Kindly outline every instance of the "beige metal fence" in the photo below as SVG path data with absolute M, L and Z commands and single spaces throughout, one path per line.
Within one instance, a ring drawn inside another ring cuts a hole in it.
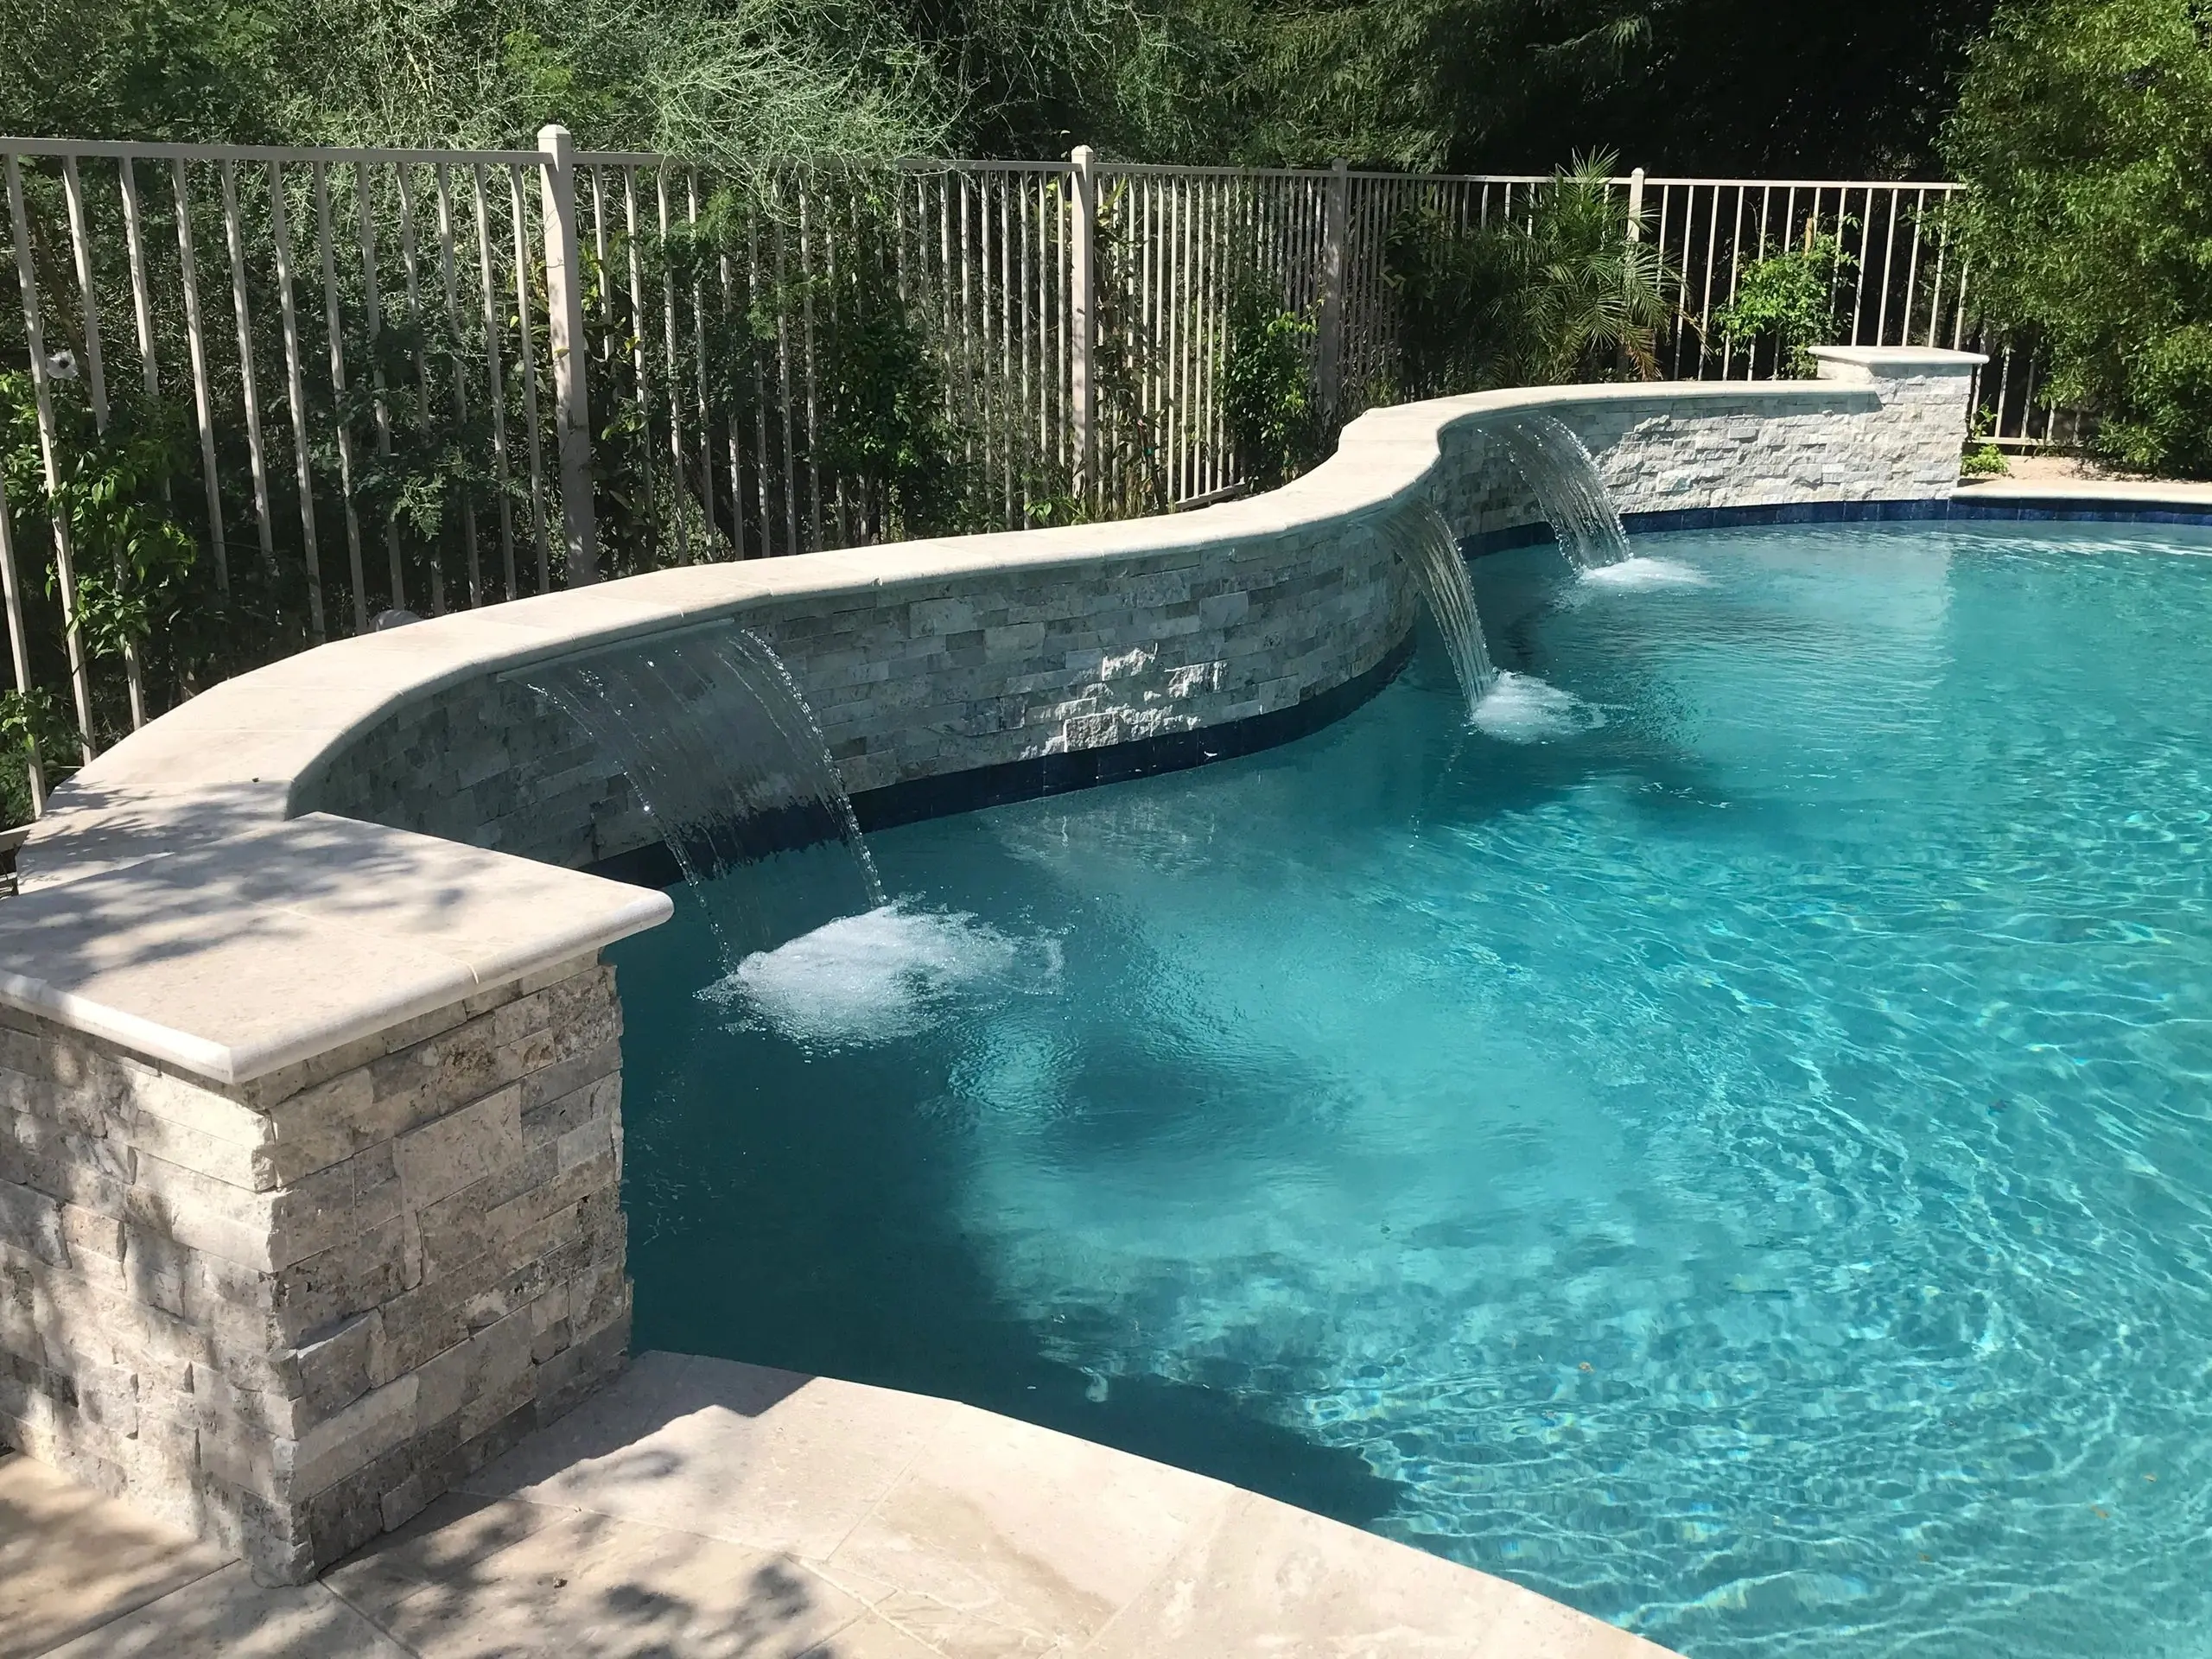
M 1096 160 L 779 166 L 740 191 L 670 157 L 577 150 L 552 127 L 534 151 L 300 149 L 0 138 L 20 310 L 0 309 L 0 559 L 15 688 L 5 737 L 73 761 L 215 678 L 401 610 L 446 611 L 664 563 L 792 553 L 936 528 L 1003 527 L 1187 506 L 1243 486 L 1222 385 L 1231 308 L 1243 291 L 1309 322 L 1312 380 L 1325 417 L 1341 423 L 1402 382 L 1399 314 L 1386 248 L 1411 208 L 1464 226 L 1528 215 L 1546 178 L 1132 165 Z M 1968 273 L 1952 246 L 1953 184 L 1657 178 L 1637 172 L 1611 181 L 1669 273 L 1662 372 L 1694 378 L 1770 375 L 1776 365 L 1721 340 L 1713 323 L 1752 263 L 1818 233 L 1838 238 L 1835 279 L 1854 343 L 1976 344 Z M 2050 439 L 2031 361 L 2000 350 L 1984 382 L 2003 442 Z M 158 483 L 163 517 L 189 544 L 188 571 L 143 569 L 156 540 L 117 503 Z

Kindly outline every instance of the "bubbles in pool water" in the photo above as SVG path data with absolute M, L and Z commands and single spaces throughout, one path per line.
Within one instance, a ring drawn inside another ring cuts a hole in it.
M 1495 685 L 1477 707 L 1471 722 L 1484 734 L 1504 741 L 1529 744 L 1576 734 L 1605 723 L 1603 711 L 1573 695 L 1537 677 L 1509 671 L 1501 672 Z
M 945 1015 L 1011 993 L 1051 990 L 1061 971 L 1061 943 L 1052 937 L 1014 938 L 983 924 L 970 913 L 920 911 L 902 900 L 854 916 L 842 918 L 769 950 L 747 957 L 733 974 L 699 992 L 701 999 L 731 1008 L 738 1028 L 772 1029 L 800 1044 L 832 1048 L 881 1042 L 921 1032 Z
M 1580 579 L 1585 583 L 1621 589 L 1705 586 L 1710 581 L 1706 574 L 1694 566 L 1674 560 L 1648 556 L 1633 556 L 1609 565 L 1596 566 L 1582 573 Z

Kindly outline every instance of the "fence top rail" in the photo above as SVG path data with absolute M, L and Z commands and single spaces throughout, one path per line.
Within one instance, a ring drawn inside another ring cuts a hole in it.
M 1201 176 L 1250 179 L 1326 179 L 1335 176 L 1332 169 L 1135 162 L 1102 160 L 1095 163 L 1095 171 L 1123 175 L 1180 177 Z
M 366 147 L 302 147 L 177 143 L 149 141 L 112 141 L 0 137 L 0 155 L 66 157 L 92 156 L 194 162 L 271 162 L 283 163 L 392 162 L 431 165 L 544 165 L 548 157 L 539 151 L 423 149 Z
M 908 174 L 995 173 L 1071 175 L 1075 170 L 1071 162 L 1049 161 L 913 157 L 779 157 L 767 164 L 770 174 L 800 172 L 878 172 L 894 170 Z M 707 171 L 702 163 L 654 152 L 576 151 L 572 159 L 576 168 L 664 169 L 678 174 Z
M 1876 181 L 1827 179 L 1823 180 L 1778 178 L 1717 178 L 1646 175 L 1643 182 L 1647 190 L 1654 187 L 1673 187 L 1814 190 L 1925 192 L 1948 194 L 1964 192 L 1967 187 L 1956 181 L 1908 180 Z M 1625 185 L 1631 180 L 1623 177 L 1609 180 L 1610 183 Z
M 1910 180 L 1875 181 L 1823 179 L 1700 177 L 1646 174 L 1643 181 L 1647 188 L 1657 186 L 1797 189 L 1961 192 L 1967 187 L 1955 181 Z M 1332 168 L 1296 168 L 1184 165 L 1105 161 L 1096 163 L 1096 170 L 1121 175 L 1182 176 L 1196 175 L 1326 180 L 1338 175 Z M 1539 186 L 1553 182 L 1557 175 L 1416 172 L 1349 168 L 1342 176 L 1354 181 L 1399 182 L 1426 185 Z M 952 161 L 912 164 L 959 168 L 1004 164 Z M 1616 175 L 1605 180 L 1611 186 L 1625 187 L 1634 183 L 1633 175 Z
M 687 170 L 696 166 L 672 156 L 647 152 L 576 150 L 572 153 L 571 162 L 576 168 L 643 168 Z
M 1063 175 L 1072 175 L 1076 169 L 1071 161 L 1054 161 L 903 157 L 896 163 L 902 171 L 921 174 L 956 171 L 1023 173 Z M 1102 171 L 1113 164 L 1100 163 Z
M 162 159 L 188 162 L 228 162 L 544 166 L 549 158 L 539 150 L 480 150 L 347 146 L 261 146 L 0 136 L 0 155 Z M 1644 187 L 1960 194 L 1967 187 L 1950 181 L 1707 177 L 1645 174 Z M 1070 161 L 910 157 L 882 160 L 862 158 L 787 158 L 772 166 L 810 169 L 894 168 L 906 173 L 1020 173 L 1066 175 L 1075 170 Z M 1100 161 L 1096 170 L 1126 176 L 1324 180 L 1338 175 L 1332 168 L 1274 168 Z M 1486 174 L 1349 169 L 1342 175 L 1351 180 L 1430 185 L 1535 186 L 1551 182 L 1552 174 Z M 654 152 L 578 150 L 573 159 L 576 167 L 699 170 L 699 162 Z M 1615 175 L 1605 181 L 1615 187 L 1631 184 L 1631 175 Z

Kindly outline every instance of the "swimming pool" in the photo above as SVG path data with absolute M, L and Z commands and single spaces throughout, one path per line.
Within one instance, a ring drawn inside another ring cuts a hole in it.
M 1548 550 L 1492 555 L 1475 572 L 1506 696 L 1471 730 L 1434 640 L 1385 693 L 1299 744 L 1197 771 L 918 824 L 870 837 L 895 907 L 804 936 L 725 981 L 699 903 L 615 951 L 627 1013 L 626 1180 L 639 1345 L 715 1354 L 957 1395 L 1228 1478 L 1515 1580 L 1694 1656 L 2212 1655 L 2212 836 L 2211 539 L 2187 531 L 1911 525 L 1675 535 L 1628 582 L 1575 583 Z M 785 906 L 830 875 L 816 852 L 730 877 Z

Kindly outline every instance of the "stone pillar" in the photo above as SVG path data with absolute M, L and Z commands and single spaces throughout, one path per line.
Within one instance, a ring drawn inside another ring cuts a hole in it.
M 620 1188 L 620 1014 L 611 972 L 593 952 L 423 1014 L 242 1085 L 217 1084 L 30 1014 L 0 1008 L 0 1438 L 111 1495 L 124 1497 L 244 1556 L 264 1582 L 301 1582 L 422 1506 L 588 1391 L 623 1362 L 631 1312 Z

